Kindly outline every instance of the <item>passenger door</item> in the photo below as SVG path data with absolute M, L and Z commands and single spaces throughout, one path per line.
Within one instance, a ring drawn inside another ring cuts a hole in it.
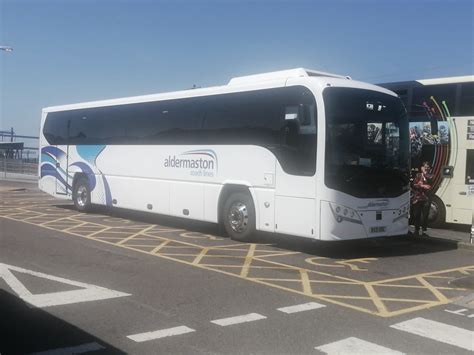
M 316 231 L 316 148 L 317 144 L 316 123 L 316 107 L 314 102 L 303 102 L 297 105 L 288 106 L 285 108 L 281 150 L 276 167 L 275 214 L 275 232 L 308 237 L 315 237 Z

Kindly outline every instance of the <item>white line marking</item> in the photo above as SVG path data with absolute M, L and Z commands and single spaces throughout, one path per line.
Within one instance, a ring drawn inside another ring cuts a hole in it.
M 325 307 L 327 306 L 314 302 L 309 302 L 309 303 L 279 308 L 277 310 L 288 314 L 306 311 Z
M 250 313 L 250 314 L 232 317 L 221 319 L 211 321 L 211 323 L 213 323 L 222 326 L 227 326 L 241 323 L 250 322 L 263 319 L 264 319 L 268 318 L 264 316 L 256 313 Z
M 321 346 L 314 348 L 327 354 L 331 354 L 346 355 L 350 354 L 352 355 L 375 354 L 398 355 L 403 355 L 403 353 L 369 342 L 360 339 L 355 337 L 352 337 L 331 343 Z
M 465 316 L 466 316 L 466 315 L 462 313 L 469 310 L 465 308 L 461 309 L 459 309 L 454 311 L 446 309 L 445 310 L 446 312 L 458 315 Z
M 82 345 L 71 347 L 62 348 L 50 350 L 34 353 L 31 355 L 66 355 L 79 354 L 87 352 L 100 350 L 105 348 L 99 344 L 95 342 L 91 342 L 93 343 L 87 343 Z
M 131 296 L 129 294 L 93 285 L 66 279 L 5 264 L 0 263 L 0 279 L 4 279 L 6 282 L 17 295 L 26 302 L 36 307 L 44 307 L 84 302 L 127 296 Z M 10 271 L 14 271 L 53 281 L 60 283 L 78 287 L 81 289 L 65 291 L 40 294 L 32 294 Z
M 393 325 L 390 327 L 403 331 L 418 335 L 427 338 L 459 347 L 465 349 L 473 351 L 474 343 L 473 344 L 474 332 L 472 331 L 438 322 L 429 320 L 419 317 Z
M 178 335 L 184 334 L 192 332 L 195 332 L 195 330 L 184 326 L 180 326 L 171 328 L 154 331 L 142 333 L 137 334 L 128 336 L 126 337 L 136 342 L 143 342 L 151 340 L 156 339 Z

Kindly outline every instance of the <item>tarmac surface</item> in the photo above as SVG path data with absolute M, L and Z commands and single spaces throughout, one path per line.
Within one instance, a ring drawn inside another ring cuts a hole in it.
M 58 200 L 38 190 L 34 184 L 1 181 L 0 187 L 0 354 L 11 354 L 58 351 L 64 353 L 162 353 L 203 354 L 228 353 L 291 354 L 352 352 L 423 353 L 472 353 L 474 344 L 474 253 L 467 243 L 470 229 L 465 227 L 429 231 L 433 237 L 415 238 L 411 236 L 335 243 L 323 243 L 287 236 L 259 234 L 252 243 L 239 243 L 222 236 L 214 225 L 124 210 L 98 208 L 91 214 L 77 213 L 69 201 Z

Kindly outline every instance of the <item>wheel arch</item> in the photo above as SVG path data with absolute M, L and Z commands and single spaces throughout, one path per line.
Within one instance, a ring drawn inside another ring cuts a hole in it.
M 90 185 L 90 183 L 89 179 L 86 173 L 82 172 L 76 172 L 73 177 L 73 181 L 71 187 L 73 192 L 75 188 L 75 186 L 80 179 L 83 179 L 87 180 Z
M 222 210 L 223 210 L 226 199 L 233 193 L 239 192 L 248 193 L 251 198 L 254 205 L 255 212 L 256 216 L 255 217 L 258 222 L 258 213 L 256 201 L 256 197 L 249 185 L 238 183 L 226 183 L 222 188 L 219 196 L 217 210 L 218 224 L 222 226 L 223 220 L 222 221 L 223 215 Z

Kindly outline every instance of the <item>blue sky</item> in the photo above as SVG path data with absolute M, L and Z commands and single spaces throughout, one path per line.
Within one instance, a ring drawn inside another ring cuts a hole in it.
M 298 67 L 304 67 L 347 75 L 356 79 L 374 83 L 435 77 L 473 74 L 473 1 L 371 0 L 295 1 L 186 1 L 38 0 L 0 0 L 0 44 L 14 47 L 13 53 L 0 52 L 0 130 L 14 128 L 18 134 L 38 135 L 41 108 L 54 105 L 178 90 L 198 86 L 223 85 L 233 76 Z

